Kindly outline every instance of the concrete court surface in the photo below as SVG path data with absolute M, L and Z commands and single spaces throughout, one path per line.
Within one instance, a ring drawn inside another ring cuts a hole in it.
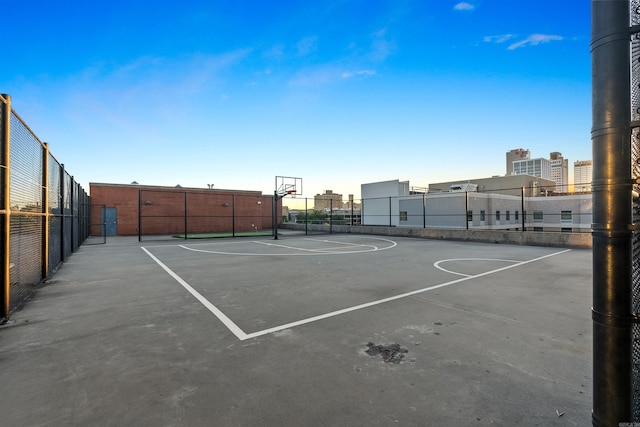
M 126 237 L 109 238 L 106 245 L 83 245 L 23 309 L 13 313 L 9 324 L 0 328 L 0 424 L 4 426 L 438 426 L 582 426 L 591 425 L 592 390 L 591 285 L 591 250 L 335 234 L 322 236 L 283 236 L 277 241 L 267 238 L 142 242 Z M 389 350 L 396 357 L 388 363 L 371 349 Z

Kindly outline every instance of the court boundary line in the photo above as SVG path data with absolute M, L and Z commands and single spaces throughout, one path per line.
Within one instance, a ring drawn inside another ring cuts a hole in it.
M 502 262 L 506 262 L 517 263 L 521 261 L 515 260 L 502 259 L 482 258 L 453 258 L 449 259 L 440 260 L 434 263 L 433 266 L 438 269 L 445 272 L 456 275 L 465 276 L 471 276 L 471 275 L 453 271 L 440 266 L 441 263 L 449 262 L 454 261 L 485 261 Z
M 440 284 L 427 287 L 385 298 L 349 307 L 342 309 L 273 327 L 251 333 L 246 333 L 219 309 L 192 287 L 188 283 L 145 248 L 146 247 L 140 247 L 155 262 L 209 310 L 213 314 L 241 341 L 250 339 L 284 330 L 351 312 L 397 300 L 455 284 L 486 276 L 562 254 L 571 251 L 571 249 L 567 249 L 499 268 L 474 275 L 464 277 Z
M 228 317 L 220 310 L 197 291 L 192 287 L 188 283 L 156 257 L 144 247 L 140 248 L 148 255 L 161 267 L 201 303 L 223 323 L 236 337 L 242 341 L 247 339 L 247 334 L 240 328 Z
M 182 244 L 176 246 L 188 251 L 221 255 L 250 256 L 309 256 L 332 255 L 346 255 L 376 252 L 395 248 L 398 244 L 395 240 L 375 237 L 366 237 L 371 239 L 380 240 L 391 244 L 388 246 L 380 247 L 373 245 L 347 243 L 323 239 L 318 239 L 306 238 L 303 240 L 315 241 L 327 243 L 341 244 L 345 246 L 358 247 L 367 249 L 353 250 L 348 250 L 340 251 L 335 248 L 323 249 L 310 249 L 281 244 L 277 244 L 264 241 L 250 241 L 253 243 L 268 246 L 290 249 L 298 252 L 286 253 L 264 253 L 242 252 L 232 252 L 209 250 L 193 248 Z

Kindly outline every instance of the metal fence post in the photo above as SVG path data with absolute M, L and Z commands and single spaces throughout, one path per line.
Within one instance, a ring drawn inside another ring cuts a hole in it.
M 351 198 L 350 202 L 351 206 L 351 216 L 350 225 L 353 226 L 354 224 L 354 201 L 352 197 Z
M 49 273 L 49 197 L 48 193 L 49 171 L 48 165 L 49 155 L 49 147 L 48 143 L 43 143 L 43 166 L 42 175 L 43 173 L 42 182 L 42 212 L 44 215 L 42 219 L 42 278 L 48 277 Z
M 426 202 L 427 196 L 425 192 L 423 195 L 423 228 L 426 228 L 426 206 L 427 200 Z
M 185 190 L 184 195 L 184 239 L 187 240 L 188 238 L 188 227 L 187 198 L 187 193 Z
M 631 153 L 630 16 L 630 4 L 628 0 L 610 1 L 593 0 L 591 4 L 592 12 L 592 117 L 593 179 L 592 191 L 593 205 L 592 245 L 593 261 L 593 403 L 592 420 L 594 426 L 615 426 L 632 421 L 632 325 L 639 319 L 634 319 L 631 310 L 632 282 L 632 206 Z
M 0 167 L 0 172 L 2 175 L 2 206 L 0 207 L 3 213 L 1 251 L 3 260 L 2 271 L 2 304 L 0 316 L 0 320 L 9 318 L 10 304 L 10 132 L 11 110 L 11 97 L 6 94 L 2 94 L 3 99 L 0 103 L 2 128 L 0 131 L 0 150 L 2 157 Z
M 329 229 L 330 233 L 328 234 L 332 234 L 333 216 L 333 199 L 329 199 L 330 203 L 329 222 Z
M 139 189 L 138 192 L 138 239 L 139 243 L 141 241 L 142 231 L 142 211 L 141 213 L 142 205 L 142 189 Z M 102 214 L 101 216 L 101 222 L 105 222 L 103 221 L 102 220 Z M 106 229 L 105 231 L 105 236 L 106 234 Z
M 469 220 L 468 216 L 469 210 L 469 195 L 468 191 L 465 191 L 465 211 L 464 215 L 465 221 L 465 229 L 468 230 L 469 228 Z
M 70 176 L 70 191 L 69 189 L 70 195 L 70 203 L 71 221 L 70 232 L 69 230 L 70 236 L 70 246 L 71 244 L 70 253 L 72 253 L 75 249 L 74 244 L 75 240 L 74 227 L 74 205 L 76 196 L 74 190 L 74 181 L 73 176 Z
M 60 248 L 61 259 L 64 260 L 65 242 L 65 228 L 66 218 L 65 205 L 66 201 L 65 192 L 65 177 L 66 173 L 64 164 L 60 164 L 60 183 L 61 181 L 60 190 L 61 217 L 60 238 Z
M 521 187 L 521 203 L 522 223 L 522 232 L 526 231 L 525 230 L 526 222 L 525 203 L 524 198 L 525 200 L 525 186 Z
M 305 197 L 305 235 L 308 235 L 308 198 Z

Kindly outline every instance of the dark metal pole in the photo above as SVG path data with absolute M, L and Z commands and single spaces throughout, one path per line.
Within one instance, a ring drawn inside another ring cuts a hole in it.
M 329 227 L 330 234 L 332 234 L 333 216 L 333 199 L 330 199 L 330 208 L 329 217 L 329 221 L 330 229 Z
M 74 181 L 73 176 L 70 176 L 70 191 L 69 189 L 70 197 L 70 203 L 71 219 L 70 236 L 71 248 L 71 252 L 73 252 L 75 248 L 74 247 L 75 236 L 73 224 L 74 222 L 74 207 L 76 196 L 74 190 L 74 184 L 73 186 Z M 62 259 L 65 260 L 64 253 Z
M 143 189 L 139 189 L 138 194 L 138 239 L 140 243 L 141 241 L 141 235 L 142 235 L 141 231 L 142 221 L 141 206 L 142 206 L 141 202 L 142 198 L 141 194 Z
M 305 198 L 305 235 L 308 235 L 308 198 Z
M 525 186 L 521 187 L 521 203 L 522 223 L 522 232 L 526 231 L 525 230 L 526 223 L 525 204 L 524 200 L 525 198 Z
M 0 321 L 9 319 L 10 305 L 10 284 L 11 280 L 10 265 L 10 173 L 10 141 L 11 97 L 6 94 L 2 94 L 3 100 L 0 104 L 0 112 L 2 119 L 2 129 L 0 129 L 0 152 L 2 155 L 0 173 L 2 177 L 0 182 L 1 186 L 2 204 L 0 208 L 3 212 L 2 223 L 0 227 L 2 231 L 1 241 L 2 267 L 2 284 Z
M 427 193 L 423 194 L 423 228 L 426 228 L 426 194 Z
M 593 208 L 593 306 L 592 310 L 593 328 L 593 409 L 592 418 L 594 426 L 615 426 L 632 421 L 632 330 L 633 318 L 631 308 L 632 282 L 632 205 L 630 105 L 630 5 L 628 0 L 592 0 L 592 90 Z
M 235 194 L 232 194 L 232 237 L 235 237 Z
M 274 240 L 278 240 L 277 225 L 277 208 L 278 196 L 277 191 L 274 191 L 274 195 L 272 205 L 272 223 Z
M 43 215 L 42 222 L 42 279 L 49 277 L 49 244 L 50 240 L 49 227 L 50 220 L 49 215 L 49 195 L 48 191 L 49 177 L 49 144 L 45 142 L 43 146 L 42 185 L 42 211 Z
M 187 240 L 188 238 L 188 234 L 187 206 L 187 193 L 185 190 L 184 195 L 184 239 Z
M 468 216 L 469 208 L 469 195 L 468 191 L 465 191 L 465 223 L 466 227 L 465 227 L 468 231 L 469 227 L 469 220 Z
M 65 242 L 66 229 L 65 222 L 66 216 L 65 207 L 66 201 L 65 180 L 66 174 L 65 165 L 61 163 L 60 168 L 60 173 L 59 177 L 61 185 L 60 186 L 60 217 L 61 225 L 59 234 L 60 240 L 59 238 L 60 244 L 59 248 L 61 256 L 61 260 L 65 259 L 64 258 Z M 105 225 L 105 237 L 106 235 L 106 221 L 102 221 Z
M 350 225 L 353 226 L 354 224 L 354 202 L 353 198 L 351 198 L 350 203 L 351 212 L 351 216 Z

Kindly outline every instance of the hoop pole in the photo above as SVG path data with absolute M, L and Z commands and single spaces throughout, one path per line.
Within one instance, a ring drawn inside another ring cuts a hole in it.
M 274 240 L 278 240 L 277 227 L 277 203 L 279 199 L 278 192 L 274 190 L 274 195 L 272 205 L 272 223 Z

